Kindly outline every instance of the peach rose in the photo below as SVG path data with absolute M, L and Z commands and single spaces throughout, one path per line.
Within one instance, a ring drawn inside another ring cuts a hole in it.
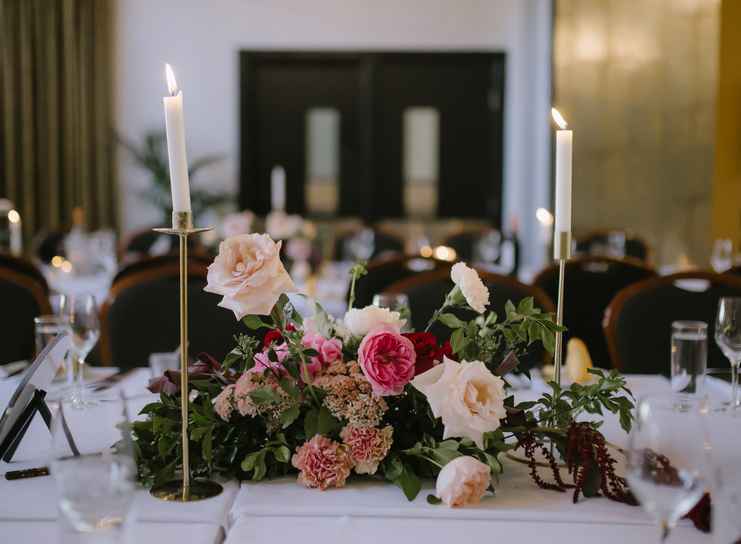
M 219 306 L 232 310 L 238 320 L 249 314 L 268 315 L 279 298 L 281 294 L 295 292 L 296 288 L 280 260 L 279 254 L 281 244 L 273 241 L 267 234 L 245 234 L 226 239 L 220 244 L 219 253 L 208 269 L 206 292 L 213 293 L 224 296 Z
M 438 475 L 436 483 L 436 494 L 447 506 L 455 507 L 478 503 L 491 483 L 491 475 L 489 466 L 470 456 L 462 456 L 454 459 L 445 465 Z

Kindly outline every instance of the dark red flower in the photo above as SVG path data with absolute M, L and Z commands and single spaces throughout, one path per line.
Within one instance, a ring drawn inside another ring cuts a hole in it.
M 166 373 L 165 375 L 155 378 L 150 379 L 148 386 L 149 391 L 156 394 L 163 393 L 169 395 L 175 395 L 178 391 L 178 386 L 170 378 Z
M 284 340 L 281 329 L 274 329 L 268 330 L 263 339 L 263 348 L 268 348 L 272 343 L 281 344 Z M 292 332 L 296 330 L 292 323 L 288 323 L 286 326 L 286 331 Z
M 447 340 L 442 346 L 438 346 L 437 338 L 432 333 L 426 332 L 415 332 L 413 333 L 404 333 L 403 336 L 411 340 L 414 346 L 416 354 L 415 375 L 419 375 L 433 367 L 435 361 L 441 361 L 444 355 L 450 356 L 453 353 Z
M 453 354 L 452 347 L 449 341 L 450 340 L 446 340 L 440 348 L 438 355 L 438 360 L 442 360 L 444 356 L 450 359 L 454 359 Z
M 685 517 L 690 519 L 698 530 L 707 533 L 711 531 L 711 519 L 712 507 L 710 495 L 706 492 L 695 506 Z

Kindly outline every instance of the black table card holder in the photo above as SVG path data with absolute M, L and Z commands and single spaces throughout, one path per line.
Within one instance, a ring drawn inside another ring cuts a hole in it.
M 61 333 L 45 347 L 25 373 L 11 399 L 0 420 L 0 459 L 9 462 L 13 459 L 17 449 L 28 430 L 35 415 L 39 413 L 48 429 L 51 430 L 52 414 L 45 400 L 47 394 L 46 389 L 50 385 L 57 370 L 68 350 L 69 344 L 69 339 L 66 333 Z M 80 454 L 62 413 L 61 425 L 73 455 Z

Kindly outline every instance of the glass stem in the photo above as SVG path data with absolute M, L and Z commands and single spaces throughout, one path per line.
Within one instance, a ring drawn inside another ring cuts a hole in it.
M 660 526 L 661 534 L 660 541 L 661 543 L 666 542 L 669 536 L 670 532 L 670 527 L 669 523 L 665 521 L 661 521 Z
M 732 362 L 731 367 L 731 378 L 732 386 L 731 403 L 734 410 L 738 407 L 738 376 L 739 360 Z
M 77 394 L 81 402 L 85 399 L 83 399 L 85 388 L 85 379 L 84 374 L 85 362 L 85 358 L 78 355 L 77 358 L 77 369 L 76 384 Z

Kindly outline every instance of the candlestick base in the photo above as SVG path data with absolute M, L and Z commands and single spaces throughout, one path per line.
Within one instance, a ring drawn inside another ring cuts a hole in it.
M 197 480 L 191 481 L 186 491 L 184 491 L 183 480 L 173 480 L 152 488 L 149 493 L 155 497 L 162 500 L 174 502 L 193 502 L 215 497 L 222 493 L 223 487 L 218 483 L 208 480 Z

